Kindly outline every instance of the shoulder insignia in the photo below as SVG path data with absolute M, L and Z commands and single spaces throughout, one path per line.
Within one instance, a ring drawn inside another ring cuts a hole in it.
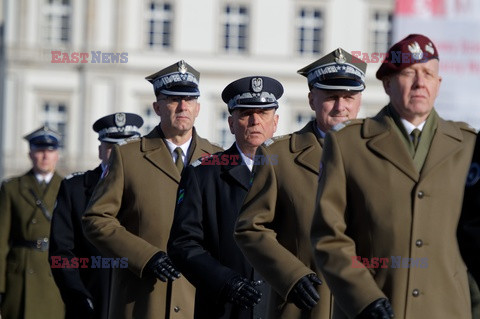
M 202 161 L 202 157 L 201 159 L 198 159 L 191 164 L 191 166 L 196 167 L 200 165 L 201 165 Z
M 68 175 L 63 179 L 67 180 L 73 178 L 74 176 L 78 176 L 86 174 L 85 173 L 85 171 L 81 171 L 83 172 L 75 172 Z
M 283 140 L 287 138 L 290 138 L 291 135 L 289 134 L 285 134 L 287 135 L 282 135 L 276 136 L 266 140 L 263 144 L 263 145 L 267 147 L 278 141 Z
M 348 126 L 355 125 L 355 124 L 359 124 L 363 123 L 363 119 L 355 119 L 351 120 L 348 120 L 337 124 L 333 126 L 331 130 L 334 131 L 339 131 L 344 128 Z
M 120 142 L 118 142 L 118 145 L 124 145 L 131 142 L 140 140 L 142 138 L 139 136 L 134 136 L 127 138 Z

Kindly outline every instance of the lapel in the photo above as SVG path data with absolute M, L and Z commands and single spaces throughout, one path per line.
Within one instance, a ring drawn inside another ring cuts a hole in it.
M 419 180 L 419 174 L 407 149 L 404 143 L 395 131 L 394 121 L 387 117 L 386 106 L 373 118 L 367 118 L 364 123 L 362 130 L 362 134 L 364 138 L 369 139 L 367 142 L 367 147 L 372 151 L 380 155 L 390 162 L 401 171 L 415 181 Z
M 429 152 L 427 156 L 421 173 L 422 177 L 426 176 L 439 165 L 455 154 L 463 147 L 463 135 L 460 129 L 451 123 L 444 120 L 438 117 L 438 122 L 437 129 L 433 137 Z
M 32 207 L 36 207 L 35 200 L 30 190 L 34 191 L 36 195 L 40 197 L 40 189 L 37 181 L 34 175 L 33 170 L 30 170 L 28 173 L 20 177 L 20 193 L 24 198 Z
M 87 197 L 91 197 L 96 186 L 96 185 L 100 179 L 102 173 L 102 169 L 100 164 L 99 166 L 92 171 L 88 171 L 85 175 L 84 186 L 86 190 L 86 193 Z
M 323 145 L 323 139 L 320 140 L 320 145 L 318 139 L 314 131 L 313 121 L 311 121 L 303 128 L 299 131 L 292 134 L 290 148 L 293 153 L 299 153 L 296 158 L 296 162 L 300 165 L 306 168 L 314 173 L 318 175 L 319 171 L 321 158 Z
M 159 169 L 167 175 L 179 183 L 180 181 L 180 174 L 172 160 L 172 156 L 168 148 L 162 138 L 159 132 L 161 126 L 158 126 L 147 135 L 141 139 L 141 151 L 144 152 L 144 157 Z
M 221 167 L 222 173 L 229 176 L 247 191 L 250 187 L 251 172 L 246 165 L 244 165 L 243 161 L 238 161 L 238 165 L 230 165 L 231 161 L 229 161 L 229 165 L 222 165 Z M 229 155 L 235 155 L 242 159 L 235 143 L 227 150 L 223 154 Z

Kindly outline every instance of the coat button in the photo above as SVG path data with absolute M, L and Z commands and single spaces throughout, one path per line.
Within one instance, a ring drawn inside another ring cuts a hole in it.
M 414 289 L 412 292 L 412 294 L 414 297 L 418 297 L 420 294 L 419 290 L 418 289 Z
M 28 269 L 28 273 L 31 274 L 35 273 L 34 272 L 34 270 L 32 269 Z
M 416 246 L 418 247 L 422 247 L 423 245 L 423 241 L 420 239 L 419 238 L 416 242 Z
M 179 312 L 180 310 L 181 309 L 177 306 L 175 306 L 174 309 L 175 312 Z
M 423 191 L 419 191 L 417 195 L 418 197 L 418 198 L 422 199 L 424 196 L 425 195 Z
M 31 221 L 32 224 L 36 224 L 37 222 L 37 221 L 34 217 Z

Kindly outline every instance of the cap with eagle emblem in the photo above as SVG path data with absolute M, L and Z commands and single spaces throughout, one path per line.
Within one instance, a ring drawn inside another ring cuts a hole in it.
M 284 89 L 280 82 L 272 78 L 265 76 L 248 76 L 250 77 L 245 77 L 232 82 L 226 86 L 222 93 L 222 98 L 225 103 L 227 103 L 228 109 L 231 114 L 234 109 L 241 108 L 278 108 L 278 99 L 283 95 Z
M 40 128 L 29 134 L 23 137 L 29 142 L 30 150 L 40 150 L 44 149 L 55 150 L 58 148 L 61 141 L 61 137 L 60 133 L 53 130 L 46 126 Z
M 389 75 L 395 74 L 415 63 L 423 63 L 433 59 L 439 59 L 438 52 L 433 42 L 426 36 L 419 34 L 411 34 L 393 45 L 387 52 L 386 58 L 376 73 L 376 78 L 380 80 Z
M 153 86 L 156 97 L 161 93 L 162 94 L 170 96 L 200 96 L 199 83 L 200 73 L 182 59 L 176 63 L 169 66 L 153 74 L 146 77 L 146 78 Z
M 340 47 L 333 51 L 296 72 L 306 77 L 307 77 L 309 88 L 311 90 L 315 88 L 323 90 L 330 90 L 363 91 L 365 88 L 365 76 L 367 64 L 358 58 L 350 54 Z
M 139 115 L 132 113 L 127 113 L 119 112 L 105 116 L 97 120 L 93 125 L 93 129 L 99 135 L 98 139 L 103 142 L 114 143 L 121 143 L 126 139 L 135 136 L 141 136 L 139 129 L 143 124 L 143 119 Z

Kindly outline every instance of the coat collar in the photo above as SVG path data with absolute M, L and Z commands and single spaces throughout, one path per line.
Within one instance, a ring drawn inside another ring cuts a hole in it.
M 250 188 L 251 184 L 250 182 L 252 174 L 248 168 L 243 162 L 240 154 L 235 143 L 229 148 L 229 149 L 222 153 L 230 157 L 233 156 L 239 160 L 233 161 L 237 164 L 232 166 L 232 162 L 230 159 L 228 165 L 221 165 L 222 174 L 227 174 L 246 190 Z
M 163 134 L 159 125 L 147 135 L 141 139 L 141 150 L 144 154 L 144 157 L 166 174 L 179 183 L 181 177 L 173 161 L 169 150 L 163 139 Z M 202 138 L 197 135 L 195 128 L 193 128 L 192 137 L 192 143 L 195 143 L 195 147 L 189 164 L 199 158 L 212 153 L 213 150 L 210 143 L 205 139 Z M 190 148 L 188 152 L 193 152 Z
M 393 126 L 394 124 L 393 120 L 389 117 L 387 107 L 384 107 L 375 117 L 366 119 L 362 129 L 362 137 L 368 139 L 367 145 L 372 151 L 381 155 L 413 180 L 418 182 L 420 174 L 415 167 L 412 159 L 406 147 L 396 132 Z M 422 176 L 426 175 L 436 166 L 453 154 L 462 147 L 463 136 L 459 128 L 449 122 L 442 119 L 435 113 L 433 116 L 437 116 L 437 128 L 431 144 L 429 152 L 422 170 Z
M 315 130 L 314 121 L 310 121 L 306 126 L 299 131 L 293 133 L 291 139 L 290 144 L 290 148 L 293 153 L 299 153 L 296 159 L 296 162 L 315 173 L 315 174 L 319 174 L 320 163 L 321 159 L 323 144 L 323 139 L 318 139 Z

